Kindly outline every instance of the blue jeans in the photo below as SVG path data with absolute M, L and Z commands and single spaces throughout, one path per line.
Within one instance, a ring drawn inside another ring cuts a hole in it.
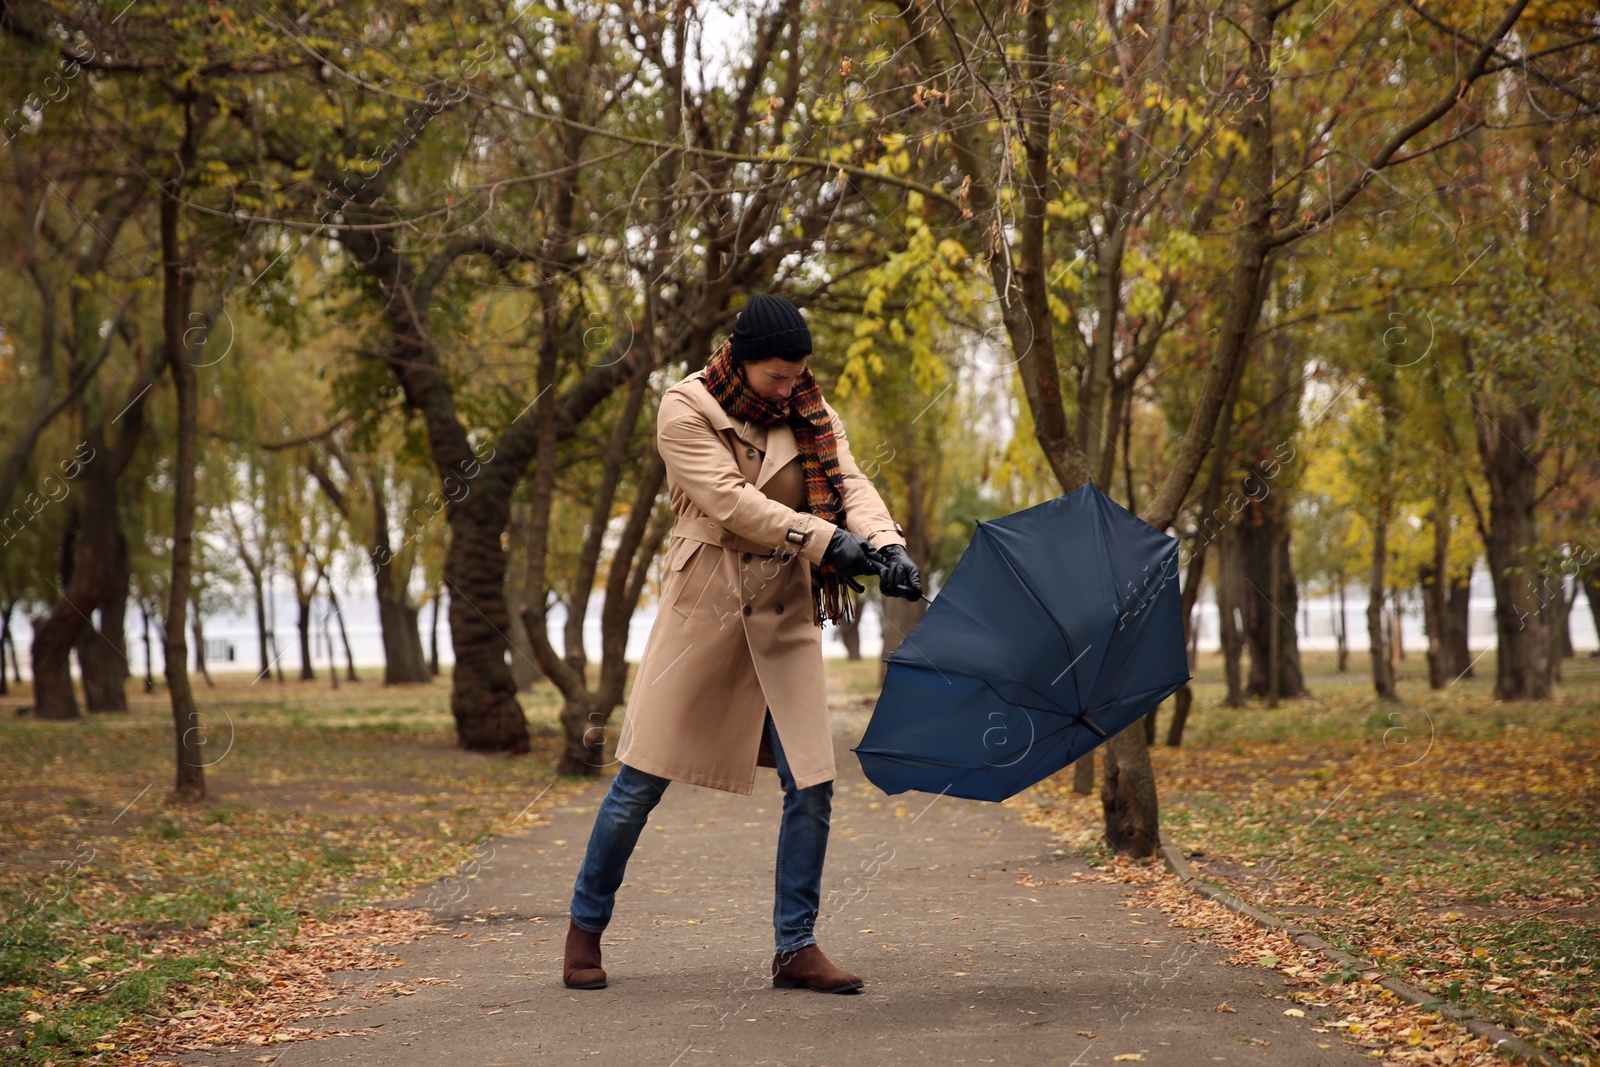
M 775 761 L 785 795 L 776 855 L 774 922 L 776 952 L 783 955 L 817 943 L 812 931 L 820 908 L 820 885 L 830 827 L 832 780 L 797 790 L 769 711 L 764 726 L 766 739 Z M 625 868 L 651 811 L 655 808 L 671 780 L 622 764 L 600 806 L 577 879 L 569 912 L 573 923 L 587 932 L 600 933 L 609 924 Z

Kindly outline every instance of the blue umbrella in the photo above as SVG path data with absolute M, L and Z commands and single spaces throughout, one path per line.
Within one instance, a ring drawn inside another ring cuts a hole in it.
M 1178 541 L 1138 519 L 1090 483 L 1077 490 L 1003 518 L 978 523 L 973 539 L 938 596 L 888 660 L 885 681 L 869 725 L 855 751 L 868 778 L 888 795 L 914 790 L 998 802 L 1049 776 L 1135 722 L 1189 680 L 1176 560 Z

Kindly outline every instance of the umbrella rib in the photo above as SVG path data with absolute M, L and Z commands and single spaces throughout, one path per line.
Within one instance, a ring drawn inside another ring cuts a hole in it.
M 932 664 L 890 660 L 890 667 L 937 674 L 948 683 L 953 678 L 973 681 L 983 684 L 1005 703 L 1034 710 L 1043 713 L 1073 719 L 1085 713 L 1067 710 L 1026 682 L 1010 677 L 1001 677 L 1000 681 L 1016 685 L 1027 691 L 1037 700 L 1038 704 L 1026 704 L 1010 698 L 996 688 L 995 681 L 990 676 L 974 672 L 955 670 L 945 671 Z
M 917 623 L 953 627 L 932 640 L 945 665 L 933 662 L 908 635 L 889 661 L 888 677 L 866 736 L 853 748 L 873 781 L 889 792 L 913 790 L 995 801 L 1020 792 L 1129 727 L 1191 676 L 1185 661 L 1167 656 L 1183 621 L 1172 616 L 1177 585 L 1166 571 L 1176 553 L 1176 541 L 1136 519 L 1091 485 L 1085 489 L 1087 512 L 1058 500 L 1028 511 L 1029 519 L 977 523 L 992 554 L 984 565 L 976 537 L 947 583 L 948 593 Z M 1041 689 L 1049 660 L 1063 650 L 1070 661 Z M 1062 569 L 1051 566 L 1074 544 L 1079 549 Z M 959 596 L 966 564 L 977 584 Z M 1054 626 L 1062 647 L 1052 648 L 1048 634 Z M 1057 686 L 1069 672 L 1075 677 L 1066 690 Z M 1047 618 L 1048 625 L 1029 613 L 1028 603 Z M 1076 532 L 1057 538 L 1063 521 Z M 1144 563 L 1143 585 L 1131 571 Z M 982 746 L 971 734 L 982 729 Z
M 1112 535 L 1110 528 L 1111 516 L 1115 514 L 1109 507 L 1119 507 L 1101 493 L 1101 505 L 1095 512 L 1094 533 L 1099 554 L 1104 555 Z M 1123 642 L 1122 652 L 1115 660 L 1111 659 L 1115 649 L 1115 642 L 1108 642 L 1106 657 L 1102 662 L 1097 677 L 1104 678 L 1120 671 L 1138 643 L 1130 640 Z M 1113 582 L 1111 588 L 1104 593 L 1113 604 L 1117 605 L 1118 630 L 1127 627 L 1130 618 L 1122 604 L 1121 597 Z M 1166 538 L 1161 549 L 1156 554 L 1158 559 L 1165 560 L 1169 554 L 1176 558 L 1176 539 Z M 1154 529 L 1133 515 L 1136 523 Z M 1151 596 L 1147 605 L 1153 608 L 1155 597 Z M 1153 692 L 1161 687 L 1155 687 L 1144 692 Z M 1143 614 L 1142 608 L 1133 615 Z M 1137 624 L 1142 628 L 1145 622 Z

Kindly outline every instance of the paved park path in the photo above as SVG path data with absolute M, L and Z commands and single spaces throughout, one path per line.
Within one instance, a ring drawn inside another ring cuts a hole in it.
M 1123 885 L 1070 881 L 1089 867 L 1076 856 L 1058 856 L 1049 835 L 998 805 L 913 793 L 888 798 L 866 781 L 850 748 L 866 723 L 860 706 L 835 713 L 838 769 L 819 943 L 833 960 L 867 980 L 859 996 L 771 989 L 769 977 L 775 845 L 782 797 L 775 772 L 761 767 L 750 798 L 674 782 L 641 837 L 602 946 L 610 986 L 600 991 L 568 991 L 560 980 L 570 890 L 607 777 L 577 796 L 540 801 L 550 823 L 495 842 L 465 898 L 436 912 L 446 932 L 400 947 L 403 968 L 332 976 L 349 982 L 348 1013 L 320 1024 L 372 1032 L 276 1047 L 278 1067 L 359 1064 L 392 1067 L 485 1067 L 538 1064 L 679 1067 L 731 1064 L 828 1065 L 835 1067 L 953 1064 L 1098 1065 L 1137 1053 L 1141 1064 L 1202 1067 L 1212 1064 L 1341 1065 L 1373 1062 L 1351 1046 L 1310 1031 L 1312 1020 L 1284 1017 L 1286 984 L 1273 970 L 1224 965 L 1223 951 L 1168 925 L 1162 913 L 1128 906 Z M 269 1049 L 185 1056 L 186 1063 L 246 1067 Z M 360 996 L 396 980 L 415 990 L 410 996 Z M 1226 1001 L 1237 1014 L 1214 1011 Z

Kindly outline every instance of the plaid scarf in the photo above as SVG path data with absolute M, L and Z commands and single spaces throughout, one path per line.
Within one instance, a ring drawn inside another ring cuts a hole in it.
M 844 524 L 843 483 L 836 442 L 820 389 L 809 368 L 802 373 L 788 402 L 766 400 L 749 387 L 731 353 L 731 341 L 724 341 L 707 364 L 702 382 L 730 417 L 767 427 L 787 421 L 793 430 L 802 467 L 806 500 L 806 511 L 836 525 Z M 825 618 L 842 626 L 855 617 L 853 601 L 832 564 L 824 563 L 812 570 L 813 624 L 821 626 Z

